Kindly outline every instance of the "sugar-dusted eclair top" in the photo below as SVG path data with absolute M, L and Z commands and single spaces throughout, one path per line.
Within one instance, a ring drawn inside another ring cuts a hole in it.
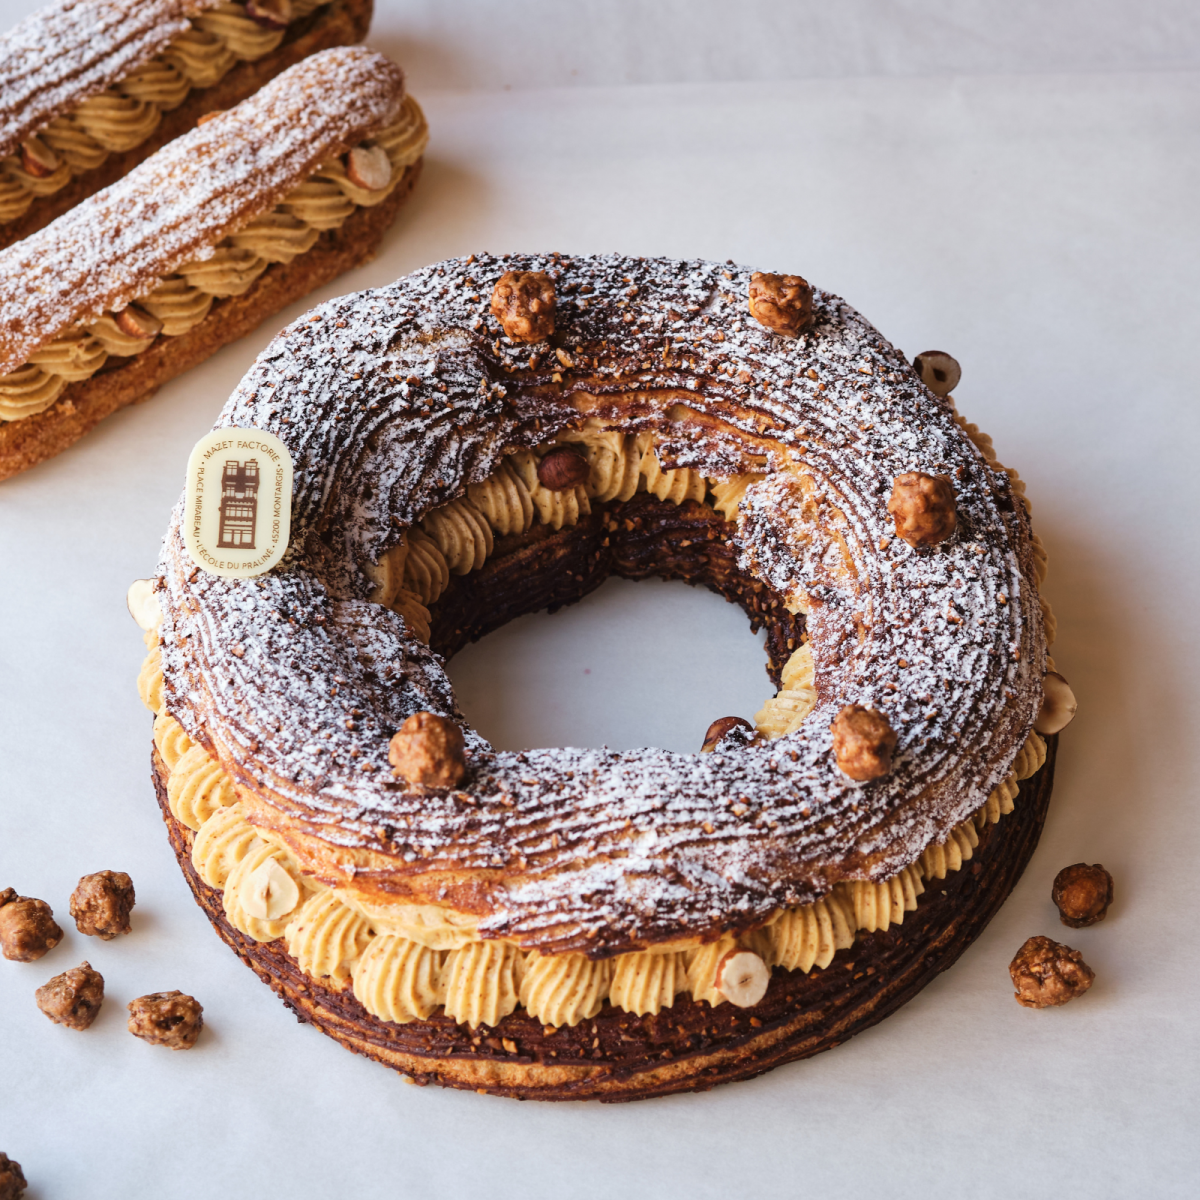
M 17 368 L 42 345 L 79 323 L 124 306 L 188 261 L 202 257 L 221 240 L 271 208 L 331 156 L 338 155 L 395 120 L 404 97 L 404 72 L 383 55 L 355 46 L 326 50 L 298 63 L 234 109 L 220 114 L 157 152 L 120 181 L 90 197 L 44 229 L 0 252 L 0 374 Z
M 0 156 L 13 153 L 21 143 L 64 110 L 113 85 L 189 30 L 189 17 L 216 6 L 221 0 L 57 0 L 0 36 Z

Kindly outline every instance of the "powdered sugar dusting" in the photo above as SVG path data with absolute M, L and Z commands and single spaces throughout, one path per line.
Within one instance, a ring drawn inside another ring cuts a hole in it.
M 267 428 L 289 445 L 295 464 L 292 546 L 279 569 L 255 581 L 219 580 L 197 571 L 183 553 L 177 509 L 163 552 L 167 708 L 276 808 L 336 847 L 368 847 L 390 858 L 368 883 L 483 915 L 481 930 L 556 951 L 582 947 L 592 954 L 761 920 L 775 908 L 814 900 L 842 877 L 887 878 L 978 807 L 1009 770 L 1037 711 L 1045 648 L 1023 509 L 1003 473 L 992 469 L 894 348 L 839 298 L 817 291 L 814 327 L 791 342 L 764 331 L 744 310 L 750 270 L 700 261 L 488 255 L 435 265 L 385 288 L 331 301 L 283 332 L 257 360 L 224 410 L 218 425 Z M 403 528 L 492 470 L 505 446 L 536 444 L 579 415 L 575 404 L 608 415 L 624 429 L 654 429 L 667 465 L 692 465 L 711 477 L 757 469 L 767 476 L 748 491 L 735 536 L 743 569 L 809 605 L 820 705 L 799 732 L 769 744 L 702 755 L 564 748 L 500 754 L 469 731 L 470 775 L 460 792 L 413 797 L 388 771 L 387 741 L 406 716 L 423 708 L 460 718 L 440 660 L 406 631 L 401 617 L 369 604 L 362 566 L 398 540 Z M 950 475 L 958 498 L 959 530 L 942 546 L 917 552 L 895 539 L 885 507 L 894 475 L 914 469 Z M 495 280 L 507 269 L 549 270 L 560 296 L 555 349 L 508 345 L 486 307 Z M 884 709 L 900 738 L 892 775 L 855 785 L 834 764 L 829 723 L 852 700 Z
M 211 251 L 216 243 L 274 205 L 327 158 L 340 153 L 395 119 L 404 95 L 403 72 L 386 57 L 362 47 L 341 47 L 320 52 L 289 69 L 241 104 L 170 143 L 112 186 L 95 194 L 40 231 L 0 252 L 0 279 L 4 279 L 0 317 L 0 374 L 21 366 L 35 349 L 75 324 L 123 306 L 184 263 Z
M 60 0 L 37 11 L 0 38 L 0 155 L 12 154 L 19 144 L 65 110 L 106 89 L 167 47 L 168 43 L 189 29 L 188 17 L 216 5 L 221 0 Z

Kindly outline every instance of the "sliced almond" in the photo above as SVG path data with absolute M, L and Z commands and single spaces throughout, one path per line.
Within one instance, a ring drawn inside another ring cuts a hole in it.
M 385 151 L 379 147 L 356 146 L 348 153 L 346 162 L 347 176 L 352 184 L 369 191 L 383 190 L 390 183 L 392 172 L 391 163 Z
M 734 1005 L 740 1007 L 750 1007 L 761 1001 L 766 992 L 770 978 L 770 972 L 762 958 L 749 950 L 735 949 L 728 952 L 718 963 L 715 981 L 717 991 Z
M 30 175 L 36 178 L 45 178 L 55 173 L 60 167 L 60 159 L 46 144 L 36 137 L 32 137 L 21 143 L 20 154 L 23 169 Z
M 155 579 L 138 579 L 131 584 L 127 593 L 127 606 L 131 616 L 143 631 L 149 631 L 157 627 L 163 619 L 162 609 L 154 591 Z
M 1078 704 L 1073 692 L 1064 677 L 1056 671 L 1046 673 L 1043 682 L 1044 692 L 1042 705 L 1034 724 L 1035 731 L 1044 735 L 1056 734 L 1066 727 L 1076 715 Z
M 246 0 L 245 8 L 247 16 L 264 28 L 275 30 L 284 30 L 293 18 L 293 10 L 291 0 Z
M 130 305 L 118 312 L 113 313 L 113 319 L 120 330 L 131 337 L 142 339 L 150 339 L 157 336 L 162 328 L 162 322 L 143 309 Z

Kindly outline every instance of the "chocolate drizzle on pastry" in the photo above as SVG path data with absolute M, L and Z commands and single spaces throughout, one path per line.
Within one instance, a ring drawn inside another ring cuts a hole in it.
M 952 407 L 928 391 L 899 353 L 841 299 L 814 289 L 812 323 L 794 339 L 772 333 L 746 315 L 749 270 L 698 261 L 512 256 L 443 262 L 381 289 L 329 302 L 281 333 L 245 377 L 217 425 L 265 428 L 284 439 L 296 464 L 291 548 L 278 570 L 252 581 L 220 580 L 196 570 L 183 551 L 178 507 L 164 547 L 162 653 L 166 708 L 233 776 L 251 820 L 287 845 L 306 872 L 367 902 L 435 904 L 478 919 L 478 933 L 555 954 L 578 949 L 594 957 L 761 924 L 780 908 L 814 901 L 841 880 L 891 878 L 981 807 L 1020 752 L 1040 706 L 1045 650 L 1027 511 L 1005 472 L 991 467 L 956 421 Z M 368 601 L 374 565 L 424 516 L 495 472 L 508 450 L 538 446 L 589 417 L 627 433 L 651 433 L 662 468 L 695 468 L 706 480 L 753 475 L 722 540 L 737 556 L 737 573 L 808 617 L 818 702 L 802 729 L 778 739 L 702 755 L 580 749 L 497 752 L 464 726 L 468 779 L 446 794 L 417 794 L 389 770 L 388 740 L 417 711 L 461 719 L 440 660 L 394 613 Z M 897 537 L 886 507 L 894 478 L 914 470 L 953 481 L 956 529 L 938 545 L 913 547 Z M 488 308 L 495 282 L 508 271 L 546 273 L 557 290 L 553 340 L 519 345 L 505 340 Z M 830 726 L 848 703 L 879 711 L 897 736 L 889 774 L 860 784 L 837 768 Z

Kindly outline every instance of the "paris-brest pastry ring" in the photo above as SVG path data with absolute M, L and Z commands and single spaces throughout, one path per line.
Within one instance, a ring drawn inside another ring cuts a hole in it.
M 138 685 L 156 715 L 154 772 L 174 845 L 193 889 L 221 933 L 300 1015 L 347 1045 L 417 1079 L 529 1098 L 637 1098 L 743 1078 L 828 1047 L 887 1015 L 958 957 L 1006 897 L 1035 846 L 1049 797 L 1055 738 L 1075 704 L 1045 651 L 1054 622 L 1037 591 L 1046 566 L 1019 482 L 946 398 L 958 366 L 937 352 L 910 363 L 846 303 L 798 279 L 696 260 L 504 255 L 444 261 L 383 288 L 330 301 L 282 331 L 245 376 L 217 424 L 273 432 L 289 447 L 295 472 L 290 548 L 277 568 L 254 579 L 220 579 L 197 567 L 184 548 L 182 504 L 175 511 L 149 604 L 150 652 Z M 500 753 L 468 726 L 457 708 L 442 658 L 515 615 L 576 600 L 611 575 L 681 577 L 719 590 L 767 628 L 768 670 L 780 688 L 756 720 L 715 722 L 702 754 L 562 748 Z

